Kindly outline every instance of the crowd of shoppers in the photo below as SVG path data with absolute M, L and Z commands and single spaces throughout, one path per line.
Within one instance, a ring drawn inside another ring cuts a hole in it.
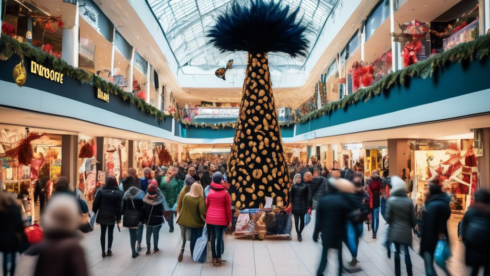
M 327 265 L 328 251 L 332 249 L 337 251 L 339 276 L 344 270 L 342 248 L 344 242 L 353 258 L 345 268 L 358 266 L 359 240 L 363 234 L 365 222 L 369 219 L 372 226 L 372 238 L 376 239 L 380 221 L 380 213 L 388 225 L 386 232 L 386 241 L 389 258 L 393 247 L 394 263 L 394 275 L 401 275 L 401 255 L 405 260 L 407 275 L 413 275 L 411 253 L 414 233 L 420 236 L 420 254 L 423 259 L 426 276 L 436 275 L 434 256 L 441 241 L 448 242 L 449 238 L 447 223 L 451 214 L 450 198 L 442 189 L 436 177 L 429 183 L 425 200 L 418 199 L 414 204 L 403 180 L 396 176 L 390 177 L 385 171 L 382 178 L 378 171 L 373 171 L 364 185 L 364 177 L 351 170 L 326 169 L 319 166 L 296 166 L 289 168 L 292 174 L 287 211 L 292 214 L 298 242 L 302 241 L 306 215 L 312 215 L 315 220 L 312 240 L 321 242 L 322 252 L 317 274 L 322 276 Z M 220 266 L 226 261 L 221 258 L 224 251 L 224 233 L 232 224 L 233 219 L 225 166 L 206 163 L 197 165 L 163 167 L 156 170 L 145 168 L 143 177 L 139 178 L 134 169 L 128 169 L 128 176 L 119 181 L 112 175 L 108 176 L 105 183 L 96 193 L 92 208 L 96 223 L 100 225 L 100 241 L 103 258 L 111 256 L 115 228 L 128 228 L 132 258 L 137 258 L 142 248 L 143 233 L 146 227 L 146 255 L 159 252 L 159 237 L 163 223 L 168 223 L 170 232 L 174 232 L 174 219 L 181 229 L 181 249 L 178 256 L 178 262 L 183 262 L 186 243 L 190 242 L 190 253 L 193 257 L 196 243 L 206 227 L 214 266 Z M 34 274 L 41 275 L 78 275 L 87 275 L 84 250 L 80 244 L 81 236 L 80 217 L 86 213 L 87 205 L 76 189 L 72 191 L 67 177 L 60 177 L 53 185 L 52 197 L 46 202 L 44 178 L 35 183 L 34 196 L 43 202 L 41 220 L 44 238 L 41 243 L 31 247 L 24 253 L 39 256 Z M 484 189 L 474 193 L 474 202 L 468 209 L 460 225 L 461 242 L 466 246 L 465 259 L 472 276 L 478 274 L 483 267 L 483 275 L 490 275 L 490 193 Z M 25 231 L 27 209 L 24 203 L 27 193 L 20 194 L 17 199 L 0 190 L 0 250 L 3 254 L 3 275 L 15 275 L 17 253 L 27 249 L 28 243 Z M 436 262 L 444 273 L 450 275 L 445 263 Z M 71 263 L 64 267 L 58 263 Z

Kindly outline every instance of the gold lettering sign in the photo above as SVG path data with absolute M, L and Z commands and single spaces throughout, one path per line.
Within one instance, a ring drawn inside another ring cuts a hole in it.
M 97 98 L 107 102 L 109 102 L 109 93 L 104 92 L 99 88 L 97 91 Z
M 45 67 L 33 61 L 31 61 L 31 72 L 32 74 L 36 74 L 40 76 L 50 80 L 58 83 L 63 84 L 63 76 L 64 74 L 57 72 L 51 69 Z

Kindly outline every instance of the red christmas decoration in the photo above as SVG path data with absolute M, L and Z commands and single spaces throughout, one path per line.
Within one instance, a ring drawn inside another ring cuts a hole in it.
M 417 39 L 414 39 L 413 41 L 405 46 L 401 54 L 403 58 L 404 66 L 406 67 L 413 64 L 417 63 L 418 61 L 416 54 L 419 52 L 422 47 L 422 43 Z
M 11 37 L 14 37 L 15 35 L 15 28 L 14 26 L 7 23 L 8 22 L 3 22 L 2 24 L 2 28 L 1 32 Z
M 92 158 L 94 155 L 93 146 L 88 143 L 85 144 L 85 145 L 81 147 L 78 157 L 81 158 Z
M 137 97 L 141 99 L 146 100 L 146 96 L 145 92 L 141 91 L 140 91 L 136 94 L 136 98 Z
M 14 148 L 9 150 L 4 153 L 5 156 L 18 160 L 19 164 L 23 165 L 28 166 L 30 165 L 33 158 L 34 154 L 31 143 L 34 140 L 41 138 L 45 134 L 40 134 L 36 132 L 30 132 L 26 138 L 20 140 L 18 145 Z

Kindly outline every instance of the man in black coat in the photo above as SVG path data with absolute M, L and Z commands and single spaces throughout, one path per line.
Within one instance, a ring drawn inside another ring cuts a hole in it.
M 40 204 L 40 212 L 42 213 L 44 209 L 45 200 L 46 196 L 46 185 L 49 180 L 49 178 L 45 176 L 42 177 L 41 177 L 35 182 L 34 197 L 34 202 L 37 202 L 38 197 L 39 198 Z
M 348 216 L 348 214 L 357 209 L 360 208 L 360 202 L 354 194 L 355 192 L 355 186 L 350 182 L 344 179 L 331 180 L 332 182 L 328 194 L 322 197 L 319 202 L 316 212 L 316 217 L 315 228 L 313 236 L 313 240 L 317 243 L 320 232 L 321 234 L 323 249 L 319 267 L 317 271 L 317 275 L 323 275 L 325 269 L 327 264 L 328 249 L 337 249 L 338 251 L 339 275 L 341 275 L 343 266 L 342 261 L 342 242 L 347 230 L 346 227 Z

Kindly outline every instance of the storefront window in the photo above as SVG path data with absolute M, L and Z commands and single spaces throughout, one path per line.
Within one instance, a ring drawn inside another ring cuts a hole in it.
M 116 50 L 114 56 L 114 76 L 113 83 L 121 88 L 127 87 L 127 78 L 128 72 L 130 68 L 130 64 L 132 48 L 128 42 L 124 38 L 120 33 L 116 31 L 115 34 L 115 48 Z
M 64 23 L 61 18 L 61 14 L 66 13 L 69 17 L 71 12 L 75 14 L 75 8 L 71 7 L 67 7 L 62 10 L 59 9 L 55 11 L 40 9 L 34 9 L 30 3 L 20 5 L 18 1 L 8 0 L 6 3 L 5 18 L 2 24 L 2 33 L 15 38 L 21 42 L 29 42 L 34 46 L 47 53 L 55 56 L 61 59 L 62 49 L 62 28 Z
M 106 176 L 110 175 L 114 175 L 118 181 L 122 178 L 127 177 L 128 163 L 128 141 L 120 139 L 112 138 L 104 138 L 104 143 L 103 147 L 104 151 L 104 161 L 103 165 Z
M 148 64 L 146 60 L 139 54 L 135 53 L 134 61 L 133 80 L 133 87 L 132 91 L 136 96 L 145 100 L 146 100 L 146 93 L 147 85 L 151 85 L 147 82 L 147 73 Z
M 102 78 L 108 81 L 112 81 L 111 66 L 113 31 L 113 26 L 111 22 L 102 12 L 94 2 L 90 1 L 85 1 L 83 5 L 79 8 L 79 26 L 80 31 L 79 50 L 79 67 L 85 70 L 95 73 Z
M 382 0 L 374 10 L 371 14 L 366 21 L 366 40 L 368 40 L 380 25 L 388 18 L 390 13 L 390 9 L 389 0 Z

